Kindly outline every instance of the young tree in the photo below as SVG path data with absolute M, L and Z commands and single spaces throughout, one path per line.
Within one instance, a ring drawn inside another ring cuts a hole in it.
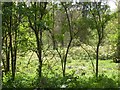
M 33 31 L 35 35 L 36 39 L 36 50 L 35 51 L 38 57 L 39 62 L 38 69 L 39 77 L 43 76 L 42 75 L 42 61 L 43 63 L 42 56 L 42 51 L 43 47 L 42 38 L 42 34 L 46 27 L 45 26 L 45 22 L 44 24 L 43 18 L 46 14 L 47 10 L 46 11 L 47 3 L 48 2 L 36 2 L 32 3 L 31 1 L 31 6 L 26 7 L 26 5 L 24 10 L 26 11 L 26 10 L 29 12 L 25 12 L 26 17 L 27 16 L 29 24 L 29 26 Z
M 98 67 L 99 53 L 99 48 L 102 42 L 104 35 L 104 30 L 106 25 L 110 18 L 109 17 L 109 9 L 106 3 L 102 2 L 92 2 L 94 3 L 90 3 L 90 12 L 92 15 L 93 20 L 94 24 L 93 26 L 95 30 L 96 28 L 97 32 L 98 40 L 96 50 L 96 77 L 98 77 Z
M 67 20 L 69 33 L 70 35 L 70 39 L 68 43 L 67 48 L 65 52 L 65 54 L 62 59 L 61 61 L 62 65 L 63 77 L 65 77 L 66 68 L 67 56 L 72 42 L 73 38 L 72 31 L 72 27 L 70 18 L 68 12 L 67 5 L 68 4 L 64 3 L 61 2 L 62 5 L 65 11 Z

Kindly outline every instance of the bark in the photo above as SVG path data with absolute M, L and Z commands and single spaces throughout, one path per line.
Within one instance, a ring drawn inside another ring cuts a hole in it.
M 10 2 L 11 15 L 10 16 L 10 25 L 9 32 L 10 44 L 11 56 L 11 65 L 12 67 L 11 66 L 12 72 L 12 79 L 13 81 L 15 77 L 14 76 L 14 59 L 13 50 L 12 37 L 12 2 Z
M 8 46 L 8 37 L 6 37 L 5 43 L 6 49 L 5 54 L 6 52 L 6 63 L 5 74 L 8 74 L 6 73 L 10 71 L 10 42 Z
M 37 22 L 37 11 L 35 11 L 35 23 L 34 21 L 35 25 L 35 32 L 37 45 L 37 54 L 39 61 L 38 69 L 39 77 L 43 76 L 42 75 L 42 55 L 41 42 L 41 38 L 42 40 L 41 35 L 42 31 L 41 30 L 39 34 L 39 26 L 37 30 L 36 20 Z M 36 9 L 36 7 L 37 3 L 35 2 L 34 4 Z M 39 18 L 42 19 L 42 18 L 43 17 Z
M 16 60 L 16 41 L 15 42 L 15 46 L 13 48 L 13 37 L 14 35 L 12 35 L 12 31 L 13 27 L 12 28 L 13 24 L 12 13 L 12 4 L 14 3 L 10 2 L 10 8 L 11 12 L 10 19 L 10 23 L 9 34 L 10 42 L 10 46 L 11 58 L 11 62 L 12 76 L 12 80 L 16 79 L 15 78 L 15 74 Z M 15 33 L 15 39 L 16 39 L 16 31 Z M 16 28 L 15 27 L 15 29 L 16 29 Z
M 63 77 L 65 77 L 66 66 L 67 56 L 72 42 L 72 39 L 70 39 L 67 49 L 65 56 L 63 59 L 64 59 L 63 70 Z
M 42 53 L 40 52 L 42 52 L 40 44 L 40 40 L 39 42 L 40 39 L 38 35 L 39 35 L 36 31 L 36 35 L 35 33 L 36 37 L 36 41 L 37 47 L 37 54 L 39 61 L 39 65 L 38 67 L 39 77 L 43 76 L 42 75 Z
M 100 40 L 99 40 L 97 45 L 96 54 L 96 77 L 98 77 L 98 64 L 99 56 L 99 52 Z
M 42 28 L 40 31 L 40 52 L 39 53 L 40 57 L 39 61 L 40 67 L 39 66 L 40 73 L 42 72 Z M 40 74 L 40 75 L 41 78 L 41 74 Z
M 13 77 L 15 78 L 16 66 L 17 54 L 17 28 L 15 31 L 15 37 L 14 50 L 14 56 L 13 69 Z

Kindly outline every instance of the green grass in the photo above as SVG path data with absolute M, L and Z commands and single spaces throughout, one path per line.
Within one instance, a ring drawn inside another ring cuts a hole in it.
M 44 59 L 43 66 L 43 77 L 40 79 L 38 79 L 37 70 L 38 64 L 38 60 L 36 54 L 33 55 L 30 61 L 30 64 L 27 65 L 28 62 L 31 55 L 31 53 L 27 54 L 27 56 L 23 57 L 19 57 L 19 59 L 17 62 L 17 69 L 15 81 L 10 81 L 10 75 L 12 74 L 8 74 L 8 76 L 4 76 L 3 81 L 3 87 L 8 87 L 6 88 L 12 87 L 23 88 L 42 87 L 55 87 L 78 88 L 109 88 L 118 87 L 118 71 L 117 67 L 118 65 L 117 63 L 113 63 L 112 60 L 99 60 L 99 76 L 97 80 L 93 71 L 93 67 L 92 66 L 91 61 L 89 58 L 84 60 L 83 57 L 88 56 L 83 56 L 79 53 L 81 53 L 78 49 L 76 50 L 71 50 L 69 53 L 67 60 L 66 73 L 66 77 L 63 78 L 62 75 L 62 71 L 60 59 L 56 53 L 56 51 L 47 52 L 46 55 L 47 56 L 42 59 Z M 91 60 L 93 61 L 95 67 L 95 59 Z M 53 54 L 55 54 L 54 58 L 52 58 L 53 56 Z M 74 55 L 73 53 L 74 51 Z M 44 85 L 43 83 L 44 81 Z

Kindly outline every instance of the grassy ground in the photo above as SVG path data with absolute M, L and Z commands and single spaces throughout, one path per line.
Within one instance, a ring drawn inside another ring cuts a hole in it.
M 7 76 L 5 77 L 4 75 L 3 83 L 3 87 L 20 87 L 24 88 L 29 87 L 29 88 L 38 87 L 59 87 L 66 88 L 70 87 L 75 88 L 109 88 L 118 87 L 118 65 L 117 63 L 113 63 L 112 60 L 99 60 L 99 75 L 98 79 L 96 79 L 95 74 L 93 69 L 94 69 L 91 63 L 91 60 L 86 58 L 88 56 L 84 56 L 85 60 L 80 58 L 82 57 L 78 50 L 77 52 L 70 52 L 68 56 L 66 70 L 66 77 L 63 78 L 62 76 L 62 72 L 60 60 L 59 56 L 56 53 L 56 51 L 48 51 L 43 59 L 44 60 L 43 65 L 43 77 L 41 81 L 37 78 L 37 74 L 38 60 L 36 55 L 35 52 L 31 58 L 32 53 L 28 53 L 25 57 L 19 57 L 17 64 L 16 77 L 14 82 L 10 81 L 9 83 L 10 75 L 10 74 Z M 93 58 L 92 62 L 94 63 L 95 66 L 95 60 Z M 30 62 L 28 65 L 29 60 L 30 56 L 31 57 L 30 61 Z M 53 59 L 53 54 L 55 54 L 54 58 Z

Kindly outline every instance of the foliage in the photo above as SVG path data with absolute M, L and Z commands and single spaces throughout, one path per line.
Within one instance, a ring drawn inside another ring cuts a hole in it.
M 112 76 L 113 77 L 109 77 L 106 75 L 102 74 L 97 77 L 99 78 L 97 78 L 94 76 L 73 76 L 69 75 L 65 77 L 43 77 L 39 79 L 36 79 L 37 77 L 27 76 L 21 74 L 17 76 L 15 80 L 16 81 L 11 82 L 13 81 L 8 81 L 3 83 L 3 88 L 117 88 L 118 86 L 118 79 L 114 79 L 115 76 L 116 78 L 116 75 Z M 5 80 L 7 80 L 6 78 Z
M 113 62 L 113 58 L 115 57 L 117 48 L 117 43 L 119 34 L 117 33 L 118 29 L 117 27 L 118 23 L 117 18 L 118 20 L 117 12 L 112 14 L 109 10 L 109 8 L 106 3 L 102 4 L 100 2 L 96 3 L 86 2 L 82 2 L 74 4 L 70 2 L 64 3 L 31 2 L 29 7 L 23 2 L 17 4 L 7 2 L 9 3 L 3 3 L 3 19 L 2 24 L 3 22 L 2 42 L 3 40 L 2 47 L 3 47 L 2 52 L 3 83 L 3 88 L 82 88 L 118 88 L 119 81 L 118 76 L 118 71 L 117 64 Z M 97 79 L 95 73 L 95 67 L 100 67 L 98 68 L 99 74 Z M 96 57 L 99 63 L 95 61 Z M 14 73 L 14 80 L 12 78 Z
M 70 50 L 71 54 L 68 55 L 68 62 L 66 72 L 66 77 L 62 77 L 62 74 L 59 59 L 60 58 L 56 55 L 51 61 L 52 54 L 54 53 L 47 52 L 49 54 L 45 60 L 47 61 L 43 63 L 43 75 L 40 79 L 39 77 L 36 70 L 37 68 L 37 57 L 34 53 L 34 55 L 29 64 L 28 67 L 26 65 L 28 61 L 27 58 L 30 57 L 30 53 L 26 58 L 20 58 L 22 59 L 18 62 L 21 62 L 21 64 L 18 63 L 17 66 L 17 72 L 15 80 L 10 82 L 11 74 L 4 76 L 3 81 L 3 87 L 6 88 L 10 87 L 23 88 L 116 88 L 118 83 L 118 77 L 117 64 L 112 62 L 112 60 L 102 60 L 99 62 L 100 70 L 99 69 L 100 74 L 97 80 L 94 73 L 91 68 L 92 68 L 91 63 L 90 61 L 86 59 L 86 60 L 78 58 L 76 56 L 80 57 L 82 56 L 77 54 L 83 51 L 80 50 L 78 49 L 73 48 L 75 49 Z M 73 54 L 71 53 L 75 53 L 76 54 Z M 55 51 L 53 52 L 56 53 Z M 74 58 L 76 59 L 71 59 Z

